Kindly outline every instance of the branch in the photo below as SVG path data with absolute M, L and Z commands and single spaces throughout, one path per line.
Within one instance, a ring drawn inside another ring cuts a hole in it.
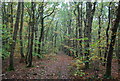
M 54 13 L 55 9 L 55 5 L 53 11 L 49 14 L 43 17 L 43 19 L 53 14 L 51 13 Z

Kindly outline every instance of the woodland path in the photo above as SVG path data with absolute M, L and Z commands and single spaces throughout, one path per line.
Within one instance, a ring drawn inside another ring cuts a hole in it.
M 16 79 L 23 79 L 24 76 L 24 79 L 70 79 L 70 64 L 73 60 L 73 58 L 64 54 L 63 52 L 59 52 L 57 55 L 51 56 L 45 56 L 47 57 L 41 60 L 35 59 L 33 62 L 34 67 L 30 68 L 26 68 L 24 63 L 21 64 L 16 62 L 15 66 L 16 65 L 18 65 L 14 68 L 17 70 L 9 72 L 4 72 L 5 76 L 4 74 L 3 79 L 7 78 L 11 79 L 15 78 L 14 79 L 18 78 Z

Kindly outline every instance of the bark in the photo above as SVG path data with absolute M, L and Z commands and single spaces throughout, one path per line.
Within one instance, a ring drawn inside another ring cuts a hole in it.
M 67 26 L 68 29 L 68 33 L 70 39 L 71 37 L 71 30 L 72 32 L 71 28 L 72 16 L 73 15 L 70 15 L 68 23 L 68 28 Z M 71 47 L 71 40 L 68 39 L 67 45 L 70 47 Z M 72 53 L 70 49 L 68 49 L 68 55 L 71 56 L 71 52 Z M 69 13 L 70 13 L 70 12 L 69 11 Z M 69 15 L 69 14 L 68 13 L 68 15 Z
M 34 31 L 35 35 L 35 47 L 34 45 L 35 49 L 34 47 L 34 52 L 37 53 L 37 42 L 36 44 L 37 40 L 38 35 L 37 37 L 38 28 L 38 24 L 36 24 L 35 27 L 35 33 Z
M 79 28 L 79 39 L 82 38 L 82 20 L 83 22 L 82 18 L 83 14 L 82 16 L 82 9 L 83 11 L 82 6 L 83 6 L 81 1 L 81 5 L 80 12 L 78 10 L 79 13 L 77 14 L 80 14 L 80 17 L 77 17 L 80 19 L 79 22 L 80 23 Z M 80 54 L 81 56 L 82 54 L 82 40 L 79 41 Z
M 12 36 L 13 28 L 13 3 L 11 1 L 11 22 L 10 20 L 11 26 L 11 31 L 10 32 Z
M 22 34 L 23 24 L 24 20 L 23 22 L 24 12 L 24 2 L 21 2 L 21 5 L 22 9 L 20 10 L 22 10 L 21 14 L 21 18 L 20 29 L 19 33 L 20 35 L 20 50 L 21 58 L 20 62 L 24 62 L 24 58 L 23 47 L 23 43 Z
M 119 51 L 120 47 L 120 28 L 119 26 L 118 30 L 116 38 L 117 38 L 115 42 L 115 53 L 117 54 L 115 54 L 117 58 L 118 62 L 118 76 L 120 76 L 120 49 Z M 119 25 L 120 27 L 120 24 Z
M 90 49 L 91 37 L 92 25 L 93 17 L 94 15 L 96 2 L 94 2 L 93 6 L 94 5 L 92 10 L 92 3 L 91 2 L 87 2 L 86 5 L 86 20 L 85 27 L 84 31 L 85 31 L 84 37 L 89 39 L 84 41 L 86 42 L 85 46 L 85 52 L 86 50 L 85 54 L 86 58 L 85 67 L 87 70 L 89 67 L 89 59 Z
M 113 24 L 112 31 L 111 38 L 109 47 L 107 60 L 106 71 L 105 76 L 107 77 L 111 77 L 111 66 L 113 53 L 114 45 L 115 45 L 116 33 L 119 26 L 120 18 L 120 13 L 119 15 L 120 11 L 120 1 L 119 3 L 119 7 L 118 5 L 117 13 L 114 25 Z
M 100 9 L 101 12 L 99 16 L 99 23 L 98 36 L 98 42 L 99 40 L 98 45 L 98 55 L 101 57 L 101 44 L 100 46 L 101 42 L 101 21 L 103 17 L 102 17 L 103 5 L 102 3 L 101 10 Z M 102 60 L 101 58 L 99 59 Z
M 44 6 L 42 5 L 45 3 L 42 3 L 41 8 L 41 14 L 40 12 L 41 16 L 41 30 L 39 40 L 38 49 L 38 53 L 39 55 L 37 57 L 39 58 L 41 52 L 41 46 L 42 40 L 44 33 L 43 35 L 44 29 L 44 21 L 43 14 L 43 10 Z
M 106 60 L 108 51 L 109 41 L 109 36 L 108 32 L 110 27 L 110 21 L 111 23 L 110 18 L 111 20 L 110 16 L 112 15 L 110 13 L 111 9 L 110 11 L 111 2 L 110 2 L 108 10 L 109 11 L 108 14 L 108 25 L 106 31 L 106 46 L 104 58 L 104 65 L 103 63 L 104 67 L 106 63 L 105 64 Z
M 28 26 L 29 24 L 28 29 L 28 44 L 27 49 L 27 53 L 25 57 L 26 64 L 28 64 L 28 56 L 30 52 L 30 39 L 31 33 L 30 35 L 31 30 L 30 27 L 31 19 L 31 15 L 29 21 Z
M 19 28 L 19 24 L 20 14 L 21 8 L 20 7 L 21 3 L 19 1 L 18 4 L 17 13 L 16 20 L 14 30 L 13 37 L 13 41 L 11 47 L 10 57 L 9 64 L 9 70 L 14 70 L 14 52 L 16 43 L 17 33 Z
M 32 67 L 32 63 L 33 53 L 32 55 L 33 51 L 33 45 L 34 35 L 34 31 L 35 19 L 35 10 L 34 10 L 36 6 L 37 5 L 33 2 L 31 2 L 32 8 L 31 6 L 32 16 L 31 31 L 33 33 L 31 35 L 30 48 L 28 60 L 29 60 L 27 68 L 28 67 Z
M 77 14 L 76 17 L 77 15 L 76 20 L 76 39 L 78 39 L 78 29 L 80 26 L 80 14 L 79 3 L 77 5 L 77 10 L 76 8 L 77 12 Z M 78 57 L 79 56 L 78 53 L 78 40 L 76 40 L 76 56 Z
M 30 19 L 29 17 L 28 28 L 28 40 L 27 53 L 25 57 L 26 64 L 28 64 L 29 60 L 30 49 L 31 41 L 30 43 L 31 39 L 31 29 L 32 23 L 31 25 L 32 21 L 32 16 L 31 9 L 28 8 L 27 11 L 28 9 L 27 13 L 28 12 Z
M 57 45 L 57 33 L 53 34 L 55 35 L 54 38 L 55 36 L 54 42 L 54 46 L 56 49 Z M 55 31 L 57 31 L 58 24 L 58 20 L 56 23 Z
M 80 34 L 81 33 L 80 30 L 81 32 L 80 27 L 80 23 L 81 25 L 80 20 L 80 8 L 79 7 L 80 3 L 77 3 L 75 2 L 76 7 L 74 11 L 74 15 L 76 16 L 76 32 L 75 30 L 76 35 L 76 39 L 78 39 L 78 34 L 80 36 L 79 32 Z M 79 53 L 78 48 L 78 40 L 76 40 L 75 42 L 76 46 L 75 44 L 76 53 L 76 57 L 78 57 L 79 56 L 78 51 Z M 76 13 L 77 10 L 77 15 Z M 79 31 L 78 30 L 79 27 Z

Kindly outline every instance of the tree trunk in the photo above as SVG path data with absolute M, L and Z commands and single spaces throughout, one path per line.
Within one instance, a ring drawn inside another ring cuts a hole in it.
M 116 18 L 114 24 L 112 28 L 111 41 L 109 47 L 108 55 L 107 60 L 106 72 L 105 76 L 107 77 L 111 77 L 111 66 L 113 53 L 114 46 L 116 37 L 116 33 L 119 25 L 120 19 L 120 3 L 119 1 L 119 6 L 118 6 Z
M 26 64 L 28 64 L 28 56 L 30 52 L 30 39 L 31 33 L 30 35 L 31 29 L 30 30 L 31 25 L 30 27 L 31 19 L 31 15 L 29 20 L 28 27 L 28 44 L 27 49 L 27 53 L 25 57 Z
M 110 14 L 111 16 L 110 12 L 110 8 L 111 2 L 109 4 L 108 12 L 109 10 L 108 15 L 108 25 L 106 31 L 106 46 L 104 58 L 104 65 L 103 63 L 104 67 L 106 63 L 105 64 L 106 60 L 108 51 L 109 41 L 109 36 L 108 32 L 110 27 L 110 21 L 111 23 L 110 18 Z
M 120 27 L 118 29 L 117 35 L 116 39 L 117 38 L 115 42 L 115 51 L 118 62 L 118 76 L 120 76 L 120 49 L 119 51 L 120 47 Z M 118 25 L 120 26 L 120 24 Z
M 11 26 L 11 31 L 10 32 L 12 36 L 13 28 L 13 3 L 11 1 L 11 22 L 10 20 Z
M 79 38 L 82 38 L 82 20 L 83 22 L 82 17 L 83 17 L 82 12 L 83 8 L 82 10 L 83 3 L 81 1 L 81 5 L 80 12 L 78 10 L 78 14 L 81 15 L 77 18 L 79 18 L 79 24 L 80 22 L 79 27 Z M 80 54 L 81 56 L 82 54 L 82 40 L 79 41 Z
M 32 18 L 31 29 L 31 33 L 32 31 L 31 35 L 30 48 L 28 59 L 29 61 L 28 62 L 28 66 L 26 67 L 32 67 L 32 60 L 33 54 L 32 56 L 33 50 L 33 46 L 34 34 L 34 30 L 35 18 L 35 10 L 34 10 L 36 6 L 37 5 L 33 2 L 31 2 L 32 7 L 31 8 L 32 14 Z
M 54 42 L 54 46 L 56 50 L 57 44 L 57 33 L 55 33 L 55 34 L 54 38 L 55 36 Z M 57 31 L 58 24 L 58 20 L 56 23 L 55 31 Z
M 101 53 L 101 21 L 103 18 L 102 14 L 103 10 L 103 2 L 102 4 L 100 12 L 101 10 L 101 12 L 99 16 L 99 23 L 98 36 L 98 42 L 99 40 L 98 45 L 98 55 L 100 56 L 100 60 L 102 60 L 101 57 L 102 56 Z
M 41 53 L 41 45 L 43 37 L 44 33 L 43 35 L 44 29 L 44 24 L 43 11 L 43 7 L 44 7 L 42 2 L 41 9 L 41 14 L 40 12 L 41 16 L 41 30 L 39 39 L 38 50 L 38 54 L 40 54 L 36 57 L 40 58 L 39 57 Z
M 35 29 L 35 33 L 34 31 L 35 35 L 35 43 L 34 48 L 35 46 L 34 51 L 34 53 L 37 53 L 37 42 L 36 44 L 37 40 L 38 35 L 37 37 L 38 28 L 38 24 L 36 22 Z
M 84 41 L 86 42 L 85 46 L 85 54 L 86 58 L 85 67 L 87 70 L 89 67 L 89 59 L 90 49 L 91 37 L 92 25 L 93 17 L 94 15 L 96 2 L 94 2 L 93 10 L 92 7 L 92 3 L 91 2 L 87 2 L 86 5 L 86 20 L 85 27 L 84 31 L 85 31 L 84 37 L 89 39 Z
M 17 13 L 16 20 L 14 30 L 13 37 L 13 41 L 11 47 L 10 57 L 9 64 L 9 70 L 14 70 L 14 62 L 13 64 L 14 60 L 14 53 L 16 42 L 17 34 L 19 26 L 20 13 L 21 9 L 20 7 L 21 3 L 19 1 L 18 4 Z
M 77 6 L 77 26 L 79 29 L 79 39 L 82 38 L 82 2 L 81 5 L 81 9 L 79 7 L 80 3 L 80 1 Z M 79 47 L 80 51 L 79 52 L 81 56 L 82 54 L 82 40 L 80 40 L 79 43 Z M 80 9 L 81 10 L 81 14 L 80 11 Z M 79 56 L 79 55 L 78 54 L 78 56 Z
M 23 45 L 22 34 L 23 24 L 24 20 L 23 22 L 24 12 L 24 2 L 21 2 L 22 6 L 21 4 L 22 10 L 21 17 L 20 30 L 19 32 L 20 36 L 20 51 L 21 57 L 20 62 L 24 62 L 24 56 L 23 49 Z

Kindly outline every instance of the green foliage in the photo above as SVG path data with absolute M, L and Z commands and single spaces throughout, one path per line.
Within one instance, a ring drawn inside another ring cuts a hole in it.
M 87 38 L 81 38 L 79 39 L 73 39 L 76 40 L 80 41 L 83 40 L 90 40 Z
M 10 52 L 3 48 L 2 51 L 2 55 L 0 55 L 0 57 L 2 57 L 4 59 L 9 56 Z
M 71 63 L 72 68 L 75 68 L 73 72 L 72 71 L 72 75 L 81 77 L 85 75 L 85 73 L 82 69 L 86 68 L 85 67 L 85 66 L 84 62 L 82 58 L 79 58 L 75 60 L 74 63 Z
M 33 56 L 36 56 L 40 58 L 41 59 L 45 58 L 44 57 L 44 55 L 42 54 L 40 54 L 33 52 Z
M 82 71 L 84 70 L 76 70 L 74 74 L 74 76 L 78 76 L 83 77 L 85 74 L 86 73 Z
M 6 28 L 6 25 L 1 25 L 0 28 L 2 28 L 2 42 L 6 43 L 4 44 L 6 45 L 2 45 L 2 50 L 1 48 L 2 54 L 1 56 L 4 60 L 10 53 L 10 46 L 12 43 L 13 42 L 11 34 L 10 35 L 11 28 Z

